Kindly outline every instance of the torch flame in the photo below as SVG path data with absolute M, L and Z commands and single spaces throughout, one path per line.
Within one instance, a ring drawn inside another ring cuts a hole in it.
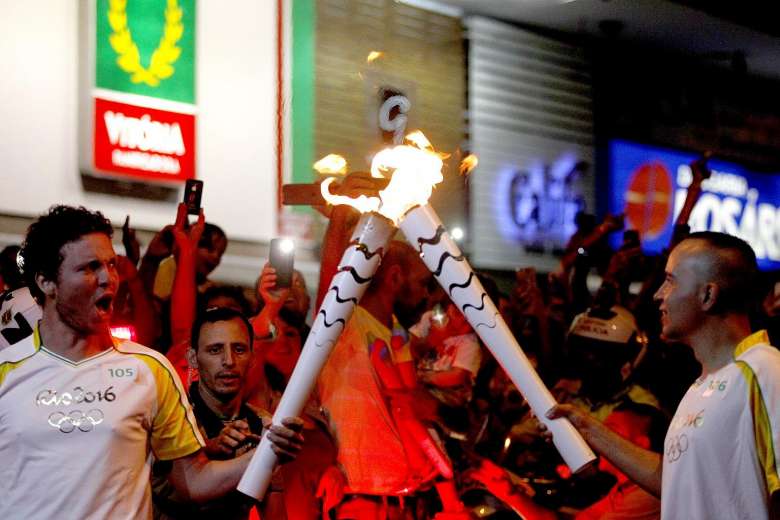
M 442 181 L 443 154 L 437 153 L 422 132 L 417 131 L 408 135 L 405 140 L 412 144 L 399 145 L 381 150 L 374 156 L 371 166 L 371 176 L 377 178 L 386 178 L 391 175 L 390 181 L 386 188 L 379 192 L 379 197 L 368 197 L 363 195 L 353 198 L 331 194 L 327 188 L 334 180 L 328 179 L 320 185 L 323 198 L 331 204 L 346 204 L 354 207 L 361 212 L 374 211 L 397 223 L 406 212 L 416 206 L 426 204 L 431 195 L 434 186 Z
M 368 55 L 366 59 L 366 63 L 371 63 L 384 55 L 384 53 L 380 51 L 371 51 Z
M 338 174 L 343 175 L 347 173 L 347 162 L 345 158 L 336 154 L 330 154 L 313 163 L 313 169 L 321 174 L 328 175 Z
M 419 149 L 433 151 L 433 146 L 421 130 L 417 130 L 412 132 L 405 137 L 405 140 L 411 143 Z
M 478 164 L 478 157 L 474 154 L 469 154 L 461 160 L 460 169 L 460 174 L 464 176 L 469 175 Z

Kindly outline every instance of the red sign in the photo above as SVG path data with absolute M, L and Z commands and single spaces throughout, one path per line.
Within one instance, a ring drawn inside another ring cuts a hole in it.
M 643 238 L 654 239 L 663 231 L 672 212 L 672 204 L 673 188 L 671 175 L 665 166 L 659 162 L 652 162 L 643 164 L 633 172 L 626 193 L 626 200 L 625 213 L 629 228 L 638 230 Z
M 102 173 L 126 175 L 142 179 L 187 180 L 195 177 L 195 116 L 121 103 L 95 98 L 94 151 L 94 167 Z

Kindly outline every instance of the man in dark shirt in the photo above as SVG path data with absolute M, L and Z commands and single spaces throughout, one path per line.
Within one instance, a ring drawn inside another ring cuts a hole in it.
M 188 362 L 198 370 L 200 380 L 191 384 L 189 394 L 196 419 L 206 440 L 205 452 L 210 459 L 229 459 L 239 456 L 259 444 L 264 425 L 261 416 L 244 403 L 245 377 L 252 358 L 252 329 L 246 318 L 237 310 L 226 308 L 211 308 L 200 313 L 194 323 L 191 339 L 192 348 L 188 352 Z M 174 494 L 168 493 L 167 484 L 156 486 L 155 502 L 157 518 L 217 518 L 221 520 L 246 519 L 255 501 L 236 491 L 220 499 L 203 504 L 184 503 Z M 271 431 L 268 435 L 273 442 L 274 449 L 283 462 L 294 457 L 301 448 L 302 438 L 291 441 L 280 437 Z M 281 500 L 273 486 L 263 505 L 263 518 L 284 518 Z M 287 427 L 300 431 L 302 421 L 289 418 L 282 421 Z

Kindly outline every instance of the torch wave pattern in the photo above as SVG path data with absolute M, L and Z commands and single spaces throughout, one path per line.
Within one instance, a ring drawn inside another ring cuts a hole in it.
M 326 311 L 323 309 L 324 310 L 320 310 L 318 314 L 321 314 L 323 317 L 323 321 L 326 328 L 329 328 L 339 323 L 341 324 L 342 328 L 345 326 L 345 320 L 341 318 L 338 318 L 333 321 L 334 322 L 328 323 L 327 319 L 328 319 Z
M 449 285 L 448 292 L 452 298 L 454 289 L 458 288 L 465 289 L 469 287 L 472 283 L 473 279 L 476 276 L 472 270 L 469 274 L 468 278 L 465 282 L 461 283 L 452 283 Z
M 477 306 L 470 303 L 465 304 L 462 306 L 462 310 L 465 316 L 465 313 L 468 308 L 472 308 L 476 310 L 476 311 L 480 311 L 484 310 L 485 306 L 485 298 L 487 297 L 487 293 L 483 292 L 482 291 L 481 297 L 481 301 L 480 306 Z
M 481 322 L 476 325 L 475 329 L 477 329 L 481 326 L 484 326 L 488 328 L 493 329 L 497 326 L 497 318 L 501 315 L 497 312 L 492 316 L 493 320 L 492 324 L 487 324 L 487 322 Z
M 375 251 L 371 252 L 366 244 L 360 243 L 356 240 L 352 240 L 347 246 L 355 246 L 355 249 L 363 254 L 366 260 L 371 260 L 374 256 L 379 255 L 381 259 L 384 255 L 384 249 L 382 246 Z
M 352 302 L 355 306 L 358 302 L 357 298 L 353 297 L 347 298 L 342 299 L 340 296 L 339 287 L 338 286 L 334 286 L 328 291 L 332 291 L 335 292 L 337 302 L 340 303 Z
M 433 274 L 437 277 L 441 275 L 444 263 L 448 258 L 452 258 L 455 261 L 460 262 L 466 259 L 464 255 L 453 256 L 449 251 L 446 251 L 440 258 L 438 266 L 436 270 Z
M 369 282 L 373 279 L 373 275 L 366 278 L 361 277 L 353 266 L 344 266 L 339 268 L 339 272 L 349 272 L 358 284 L 364 284 Z M 358 249 L 360 248 L 355 248 Z M 381 254 L 380 257 L 381 259 Z
M 424 253 L 422 249 L 424 244 L 435 245 L 440 242 L 442 236 L 446 231 L 443 226 L 438 226 L 434 236 L 430 238 L 419 237 L 417 240 L 418 244 L 418 250 L 421 256 L 424 256 Z

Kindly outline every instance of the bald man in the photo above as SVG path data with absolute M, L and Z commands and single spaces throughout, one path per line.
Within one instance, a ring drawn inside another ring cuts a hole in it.
M 673 250 L 667 262 L 665 281 L 654 296 L 660 303 L 663 338 L 689 344 L 702 366 L 702 373 L 685 394 L 668 429 L 662 455 L 645 450 L 622 438 L 588 415 L 568 405 L 557 406 L 549 417 L 568 417 L 591 446 L 642 487 L 661 498 L 662 519 L 769 518 L 778 518 L 777 505 L 780 487 L 777 456 L 780 445 L 780 352 L 770 345 L 766 331 L 751 333 L 748 314 L 753 298 L 757 269 L 754 251 L 743 240 L 721 233 L 693 233 Z
M 394 329 L 394 316 L 405 329 L 411 327 L 427 307 L 428 285 L 433 276 L 419 258 L 417 251 L 406 243 L 393 241 L 384 256 L 382 262 L 365 294 L 342 332 L 334 349 L 319 378 L 319 395 L 338 448 L 337 462 L 346 480 L 346 495 L 337 509 L 335 519 L 386 518 L 408 518 L 412 516 L 413 506 L 409 498 L 427 478 L 408 456 L 401 437 L 376 376 L 369 354 L 375 340 L 380 339 L 390 346 Z M 395 363 L 402 361 L 398 352 L 391 352 Z

